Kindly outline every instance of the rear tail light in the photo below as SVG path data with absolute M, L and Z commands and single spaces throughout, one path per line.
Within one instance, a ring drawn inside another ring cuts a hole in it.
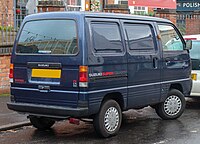
M 14 76 L 13 72 L 14 66 L 13 64 L 10 64 L 10 71 L 9 76 L 11 84 L 13 81 L 13 74 Z
M 88 67 L 86 66 L 80 66 L 79 69 L 79 87 L 88 87 Z

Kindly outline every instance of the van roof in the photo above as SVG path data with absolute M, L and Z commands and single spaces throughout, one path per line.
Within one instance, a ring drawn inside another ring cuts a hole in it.
M 195 34 L 197 35 L 186 35 L 182 37 L 186 40 L 200 40 L 200 34 Z
M 37 19 L 50 18 L 54 17 L 52 18 L 63 18 L 67 15 L 71 15 L 83 17 L 93 17 L 110 18 L 114 18 L 127 19 L 144 20 L 150 21 L 165 22 L 171 23 L 171 21 L 168 21 L 170 20 L 160 18 L 147 16 L 143 16 L 127 14 L 110 13 L 106 13 L 100 12 L 97 13 L 93 12 L 85 12 L 81 11 L 83 12 L 49 12 L 34 14 L 30 15 L 25 18 L 25 21 L 30 20 Z

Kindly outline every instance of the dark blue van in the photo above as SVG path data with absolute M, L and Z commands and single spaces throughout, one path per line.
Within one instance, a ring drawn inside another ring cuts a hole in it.
M 35 14 L 26 17 L 20 29 L 15 42 L 11 59 L 10 73 L 11 89 L 11 102 L 7 103 L 9 109 L 27 114 L 33 126 L 41 130 L 49 129 L 56 121 L 71 118 L 89 118 L 93 119 L 94 128 L 102 137 L 108 137 L 117 134 L 121 125 L 123 111 L 133 108 L 142 108 L 149 105 L 153 107 L 162 119 L 174 119 L 179 117 L 183 113 L 185 106 L 185 101 L 184 96 L 189 96 L 191 89 L 191 61 L 189 56 L 190 42 L 186 43 L 176 27 L 170 21 L 158 18 L 119 14 L 97 13 L 73 12 L 56 12 L 52 13 Z

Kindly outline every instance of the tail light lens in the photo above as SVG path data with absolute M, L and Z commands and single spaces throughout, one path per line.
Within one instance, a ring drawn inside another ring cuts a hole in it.
M 88 67 L 86 66 L 80 66 L 79 69 L 79 87 L 88 87 Z
M 13 72 L 14 66 L 13 64 L 10 64 L 10 73 L 9 74 L 10 82 L 13 82 L 13 74 L 14 76 Z

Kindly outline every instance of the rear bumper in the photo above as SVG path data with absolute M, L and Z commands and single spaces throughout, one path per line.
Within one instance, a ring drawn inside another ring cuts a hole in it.
M 76 108 L 62 107 L 58 106 L 40 105 L 38 104 L 22 103 L 8 102 L 7 105 L 8 108 L 15 111 L 23 113 L 26 113 L 31 115 L 42 116 L 58 118 L 62 118 L 75 117 L 81 117 L 88 116 L 88 108 Z
M 191 92 L 190 97 L 200 97 L 200 93 L 192 93 Z

